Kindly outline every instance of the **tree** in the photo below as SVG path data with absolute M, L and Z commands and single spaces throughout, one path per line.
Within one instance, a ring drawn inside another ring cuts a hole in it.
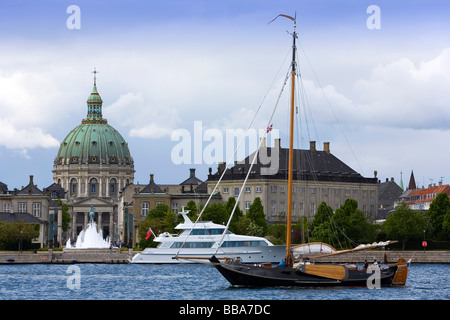
M 229 226 L 230 231 L 237 233 L 237 226 L 241 218 L 244 216 L 242 210 L 240 210 L 239 206 L 236 206 L 236 208 Z M 236 204 L 236 201 L 234 197 L 230 197 L 225 205 L 225 209 L 229 217 L 230 216 L 231 216 L 233 209 Z
M 150 227 L 154 233 L 159 234 L 165 232 L 174 233 L 174 229 L 176 225 L 176 218 L 175 214 L 171 211 L 169 206 L 165 204 L 158 204 L 156 207 L 148 212 L 146 219 L 139 224 L 139 239 L 140 237 L 139 245 L 141 248 L 150 247 L 156 247 L 157 243 L 153 243 L 154 236 L 152 235 L 149 239 L 145 239 L 145 237 L 148 232 Z
M 228 221 L 229 217 L 229 215 L 225 208 L 225 207 L 222 203 L 218 202 L 207 206 L 204 210 L 202 216 L 202 220 L 211 221 L 215 223 L 220 224 L 226 225 Z
M 415 211 L 410 208 L 404 203 L 402 203 L 390 214 L 387 217 L 382 227 L 382 229 L 386 234 L 389 237 L 396 240 L 402 241 L 404 250 L 406 241 L 412 239 L 420 239 L 423 233 L 426 223 L 424 215 L 419 211 Z
M 13 222 L 0 222 L 0 247 L 4 249 L 8 249 L 17 250 L 18 247 L 22 248 L 22 244 L 31 243 L 32 239 L 39 236 L 39 224 L 35 223 Z M 19 242 L 21 243 L 19 247 Z
M 263 235 L 267 234 L 268 226 L 265 215 L 263 206 L 262 205 L 261 200 L 258 196 L 250 206 L 250 207 L 246 214 L 246 217 L 252 220 L 256 225 L 261 227 L 263 231 Z
M 449 227 L 450 219 L 450 200 L 447 193 L 443 192 L 437 195 L 437 196 L 430 205 L 430 207 L 427 213 L 427 218 L 428 216 L 431 228 L 432 229 L 428 231 L 431 232 L 433 238 L 437 240 L 450 240 L 450 225 Z

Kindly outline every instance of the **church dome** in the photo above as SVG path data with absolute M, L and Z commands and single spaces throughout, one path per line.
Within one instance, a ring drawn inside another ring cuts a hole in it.
M 102 99 L 98 93 L 95 81 L 94 86 L 90 95 L 87 101 L 88 110 L 87 117 L 83 119 L 81 124 L 71 131 L 62 142 L 55 160 L 55 164 L 114 164 L 131 165 L 133 162 L 127 143 L 118 131 L 108 124 L 106 119 L 102 118 Z

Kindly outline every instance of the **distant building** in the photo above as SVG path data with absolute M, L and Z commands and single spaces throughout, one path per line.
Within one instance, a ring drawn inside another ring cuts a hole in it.
M 387 177 L 385 182 L 380 182 L 378 185 L 378 215 L 377 219 L 386 219 L 386 218 L 390 211 L 394 210 L 394 205 L 396 201 L 401 195 L 403 193 L 403 189 L 399 186 L 397 184 L 394 180 L 394 178 L 389 179 Z
M 33 175 L 30 175 L 29 184 L 19 190 L 17 189 L 9 192 L 6 185 L 2 183 L 0 185 L 2 188 L 0 195 L 0 220 L 8 222 L 17 222 L 22 221 L 26 223 L 39 223 L 40 227 L 40 234 L 38 238 L 32 240 L 32 243 L 39 243 L 40 247 L 48 245 L 49 241 L 48 223 L 50 210 L 52 213 L 56 209 L 57 214 L 61 217 L 62 213 L 60 206 L 54 203 L 51 199 L 46 189 L 43 191 L 38 188 L 34 183 Z
M 450 185 L 444 185 L 440 182 L 436 187 L 436 184 L 431 184 L 427 187 L 429 188 L 410 189 L 406 191 L 398 198 L 396 202 L 396 206 L 403 202 L 405 202 L 411 209 L 425 211 L 429 210 L 430 205 L 437 196 L 439 194 L 443 192 L 450 196 Z
M 281 147 L 281 140 L 276 138 L 274 147 L 267 147 L 263 141 L 262 151 L 270 157 L 274 156 L 273 160 L 278 161 L 278 167 L 276 171 L 270 172 L 270 164 L 263 164 L 259 157 L 251 170 L 248 180 L 239 201 L 240 209 L 246 212 L 256 197 L 260 198 L 265 210 L 268 223 L 278 223 L 284 221 L 288 205 L 292 205 L 293 222 L 297 220 L 302 216 L 306 216 L 309 220 L 313 218 L 320 203 L 324 201 L 334 210 L 338 209 L 349 198 L 357 200 L 360 209 L 368 216 L 374 217 L 377 212 L 378 188 L 378 178 L 367 178 L 362 176 L 336 157 L 330 151 L 330 144 L 325 141 L 323 151 L 317 151 L 315 141 L 310 141 L 310 150 L 294 149 L 294 163 L 293 204 L 287 204 L 287 195 L 288 159 L 289 149 Z M 237 198 L 242 187 L 243 182 L 250 169 L 251 160 L 253 160 L 254 153 L 225 171 L 219 191 L 224 199 L 233 196 Z M 208 175 L 208 189 L 210 193 L 225 169 L 225 164 L 220 163 L 216 173 Z
M 133 246 L 140 241 L 139 236 L 139 225 L 147 216 L 148 212 L 160 204 L 166 204 L 174 213 L 178 213 L 190 200 L 194 201 L 198 205 L 205 204 L 210 196 L 206 183 L 199 179 L 195 175 L 195 169 L 190 169 L 190 177 L 179 184 L 172 185 L 164 184 L 156 184 L 154 174 L 150 174 L 150 182 L 146 185 L 128 185 L 121 194 L 119 206 L 119 212 L 120 212 L 118 224 L 120 230 L 124 230 L 121 234 L 120 241 Z M 223 200 L 217 192 L 211 199 L 211 204 Z

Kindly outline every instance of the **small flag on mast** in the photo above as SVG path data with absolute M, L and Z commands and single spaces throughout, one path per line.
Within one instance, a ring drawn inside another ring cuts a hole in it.
M 273 124 L 270 124 L 267 128 L 266 133 L 268 133 L 272 130 L 273 126 Z
M 151 235 L 153 232 L 151 228 L 149 226 L 149 230 L 146 235 L 145 239 L 148 240 L 148 239 Z

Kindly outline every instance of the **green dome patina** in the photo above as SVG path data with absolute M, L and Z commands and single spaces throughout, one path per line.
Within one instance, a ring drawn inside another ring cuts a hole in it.
M 94 86 L 90 95 L 87 101 L 88 110 L 86 118 L 82 120 L 82 123 L 70 132 L 62 142 L 55 160 L 55 164 L 85 164 L 89 163 L 108 164 L 133 164 L 128 145 L 119 132 L 111 126 L 107 124 L 107 120 L 102 118 L 102 100 L 97 90 L 95 81 Z

